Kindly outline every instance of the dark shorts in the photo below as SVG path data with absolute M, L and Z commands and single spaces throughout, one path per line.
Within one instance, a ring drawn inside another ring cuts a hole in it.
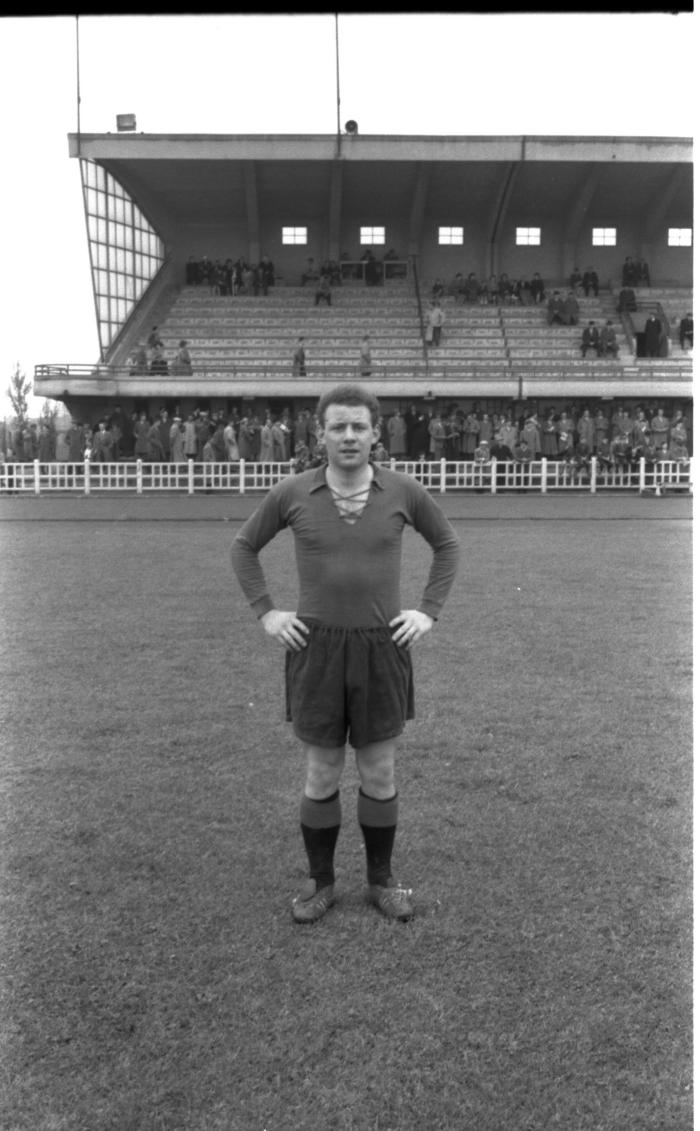
M 414 695 L 412 663 L 409 651 L 396 645 L 391 638 L 392 630 L 387 627 L 351 629 L 310 624 L 309 643 L 299 652 L 288 652 L 286 656 L 286 718 L 293 723 L 294 732 L 301 741 L 324 748 L 342 747 L 348 741 L 356 749 L 397 736 L 403 731 L 406 720 L 414 718 Z

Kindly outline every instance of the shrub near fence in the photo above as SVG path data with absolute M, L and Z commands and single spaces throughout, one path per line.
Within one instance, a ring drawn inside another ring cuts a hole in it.
M 135 494 L 166 492 L 191 494 L 219 492 L 245 494 L 268 491 L 272 486 L 293 472 L 293 464 L 238 461 L 230 463 L 166 463 L 130 462 L 69 464 L 30 462 L 0 464 L 0 490 L 3 494 L 100 493 L 117 492 Z M 611 467 L 604 466 L 594 458 L 583 468 L 564 462 L 541 460 L 525 463 L 492 460 L 488 463 L 440 461 L 390 461 L 384 466 L 410 474 L 430 490 L 443 494 L 449 491 L 476 492 L 522 491 L 543 493 L 571 490 L 593 492 L 609 490 L 661 493 L 667 489 L 692 493 L 692 459 L 683 463 L 668 461 Z

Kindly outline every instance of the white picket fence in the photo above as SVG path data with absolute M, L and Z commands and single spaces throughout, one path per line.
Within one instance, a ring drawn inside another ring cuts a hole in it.
M 268 491 L 274 484 L 293 473 L 293 464 L 239 461 L 230 463 L 152 463 L 144 461 L 104 463 L 87 461 L 77 464 L 59 462 L 45 463 L 38 461 L 0 464 L 0 493 L 42 495 L 54 493 L 76 493 L 84 495 L 116 492 L 140 495 L 164 492 L 187 494 L 211 493 L 248 494 Z M 667 490 L 692 492 L 692 459 L 684 462 L 667 461 L 608 468 L 593 457 L 586 469 L 577 469 L 564 462 L 543 459 L 524 464 L 508 461 L 492 461 L 486 464 L 469 461 L 390 461 L 383 466 L 410 474 L 430 490 L 442 494 L 453 491 L 497 494 L 500 490 L 546 493 L 554 491 L 624 491 L 660 494 Z

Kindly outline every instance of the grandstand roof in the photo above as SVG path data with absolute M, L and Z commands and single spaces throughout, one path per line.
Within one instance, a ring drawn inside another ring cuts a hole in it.
M 245 168 L 254 163 L 257 199 L 274 211 L 324 208 L 328 199 L 330 167 L 342 163 L 343 206 L 360 207 L 370 201 L 374 209 L 409 208 L 418 170 L 429 178 L 431 202 L 446 213 L 463 208 L 467 198 L 471 214 L 486 213 L 503 190 L 505 175 L 523 213 L 567 213 L 586 183 L 593 187 L 597 212 L 618 211 L 622 200 L 628 217 L 645 216 L 664 198 L 690 217 L 692 213 L 692 139 L 665 137 L 452 136 L 324 135 L 186 135 L 129 133 L 69 134 L 70 156 L 88 158 L 106 167 L 136 199 L 155 198 L 182 218 L 196 214 L 200 221 L 218 222 L 246 202 Z

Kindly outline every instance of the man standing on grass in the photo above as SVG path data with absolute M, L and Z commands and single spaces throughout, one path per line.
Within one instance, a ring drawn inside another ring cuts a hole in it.
M 370 450 L 379 438 L 380 410 L 376 397 L 359 385 L 342 385 L 323 395 L 317 408 L 319 439 L 325 450 L 328 463 L 284 480 L 273 488 L 236 537 L 231 552 L 233 566 L 244 593 L 268 634 L 286 649 L 286 714 L 305 750 L 307 769 L 301 808 L 301 829 L 309 864 L 309 880 L 292 904 L 293 919 L 304 924 L 320 919 L 334 902 L 334 853 L 341 822 L 339 791 L 347 740 L 355 750 L 360 783 L 357 812 L 366 848 L 369 901 L 390 919 L 408 920 L 415 914 L 409 890 L 395 883 L 390 863 L 398 817 L 398 798 L 394 775 L 396 748 L 406 720 L 414 717 L 411 647 L 433 627 L 455 577 L 459 550 L 457 535 L 430 494 L 411 477 L 370 464 Z M 286 526 L 294 533 L 299 586 L 298 610 L 284 611 L 275 608 L 257 555 Z M 400 566 L 402 534 L 406 524 L 415 528 L 434 550 L 431 567 L 418 609 L 400 609 Z

